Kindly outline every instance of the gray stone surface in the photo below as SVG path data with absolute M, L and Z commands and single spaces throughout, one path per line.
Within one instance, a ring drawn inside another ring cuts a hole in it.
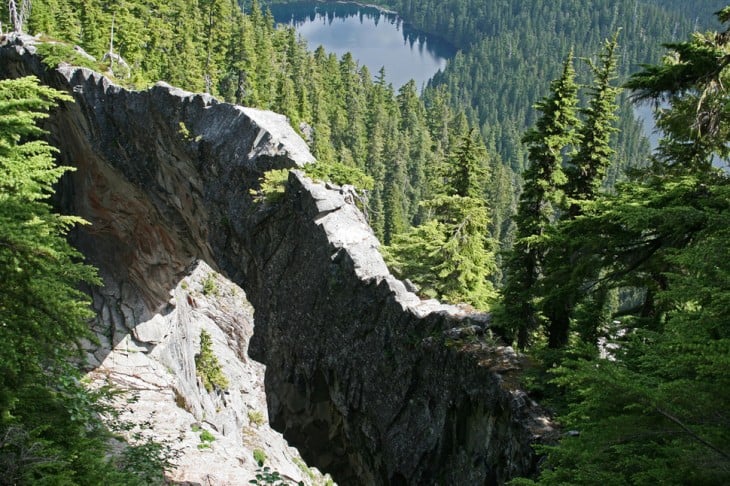
M 113 349 L 108 349 L 104 358 L 89 374 L 95 384 L 111 384 L 126 392 L 119 400 L 121 419 L 144 426 L 133 430 L 170 446 L 176 453 L 177 467 L 168 475 L 169 481 L 192 484 L 240 485 L 255 477 L 258 466 L 252 456 L 257 448 L 266 454 L 266 465 L 292 481 L 303 481 L 307 484 L 324 484 L 324 478 L 315 470 L 307 470 L 296 449 L 290 447 L 280 434 L 268 425 L 265 394 L 263 384 L 264 366 L 247 357 L 247 348 L 253 329 L 253 310 L 243 290 L 214 271 L 203 262 L 197 262 L 170 293 L 170 309 L 136 325 L 134 333 L 125 335 Z M 227 389 L 207 391 L 196 374 L 195 357 L 200 351 L 200 333 L 204 330 L 211 336 L 214 352 L 230 385 Z M 108 329 L 109 323 L 100 318 L 96 324 L 98 330 Z M 204 430 L 213 435 L 214 441 L 203 441 L 200 434 Z M 206 292 L 204 282 L 214 281 L 214 290 Z M 96 304 L 107 305 L 107 300 L 97 293 Z
M 245 342 L 237 318 L 218 318 L 220 303 L 180 292 L 180 286 L 200 259 L 244 289 L 255 311 L 255 327 L 248 354 L 266 365 L 265 384 L 269 421 L 311 463 L 332 474 L 340 484 L 500 484 L 511 477 L 534 472 L 537 460 L 531 446 L 552 438 L 552 425 L 542 410 L 517 386 L 521 359 L 512 350 L 493 345 L 487 339 L 489 316 L 470 313 L 468 309 L 420 299 L 389 273 L 377 249 L 378 243 L 346 188 L 326 188 L 293 171 L 284 200 L 274 205 L 253 203 L 251 193 L 265 169 L 296 168 L 313 161 L 305 146 L 280 115 L 220 103 L 207 95 L 193 94 L 162 84 L 141 92 L 126 91 L 92 71 L 67 67 L 48 72 L 20 45 L 0 49 L 0 77 L 36 74 L 47 84 L 74 94 L 75 104 L 64 103 L 47 122 L 51 142 L 60 148 L 62 163 L 78 167 L 59 186 L 57 205 L 65 211 L 80 215 L 93 223 L 74 232 L 73 241 L 100 270 L 106 286 L 93 292 L 104 347 L 89 350 L 99 369 L 108 369 L 110 356 L 123 377 L 135 373 L 135 383 L 161 394 L 146 403 L 170 403 L 171 387 L 160 370 L 168 366 L 190 415 L 200 422 L 204 413 L 209 426 L 221 437 L 221 447 L 200 453 L 216 455 L 216 459 L 194 459 L 218 475 L 239 443 L 235 437 L 247 408 L 245 380 L 257 380 L 253 373 L 230 370 L 241 399 L 202 392 L 189 364 L 196 334 L 203 325 L 215 338 L 217 352 L 242 365 L 246 363 Z M 158 425 L 181 433 L 188 424 L 177 419 Z

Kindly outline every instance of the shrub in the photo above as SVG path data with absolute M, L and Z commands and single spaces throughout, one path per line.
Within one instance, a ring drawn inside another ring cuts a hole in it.
M 254 449 L 253 451 L 253 455 L 254 459 L 260 467 L 262 467 L 267 457 L 264 451 L 260 449 Z
M 105 71 L 105 66 L 92 59 L 86 57 L 79 52 L 75 50 L 73 46 L 64 43 L 56 42 L 45 42 L 37 45 L 37 53 L 41 56 L 43 64 L 52 69 L 63 63 L 67 63 L 74 66 L 84 67 L 101 72 Z
M 202 442 L 211 442 L 215 441 L 215 437 L 210 431 L 203 429 L 200 433 L 200 438 Z
M 265 423 L 266 419 L 263 413 L 257 410 L 251 410 L 248 412 L 248 416 L 250 423 L 256 425 L 257 427 L 260 426 Z
M 261 185 L 259 190 L 251 189 L 250 192 L 256 202 L 274 203 L 282 199 L 285 193 L 289 170 L 287 169 L 277 169 L 275 170 L 266 171 L 260 181 Z
M 211 296 L 209 295 L 217 296 L 219 292 L 218 286 L 214 274 L 210 274 L 202 281 L 202 291 L 205 296 Z
M 359 168 L 339 163 L 332 163 L 318 162 L 314 164 L 309 164 L 304 167 L 306 174 L 313 179 L 332 183 L 340 186 L 349 184 L 360 190 L 372 190 L 374 186 L 374 179 Z
M 227 389 L 229 385 L 228 379 L 223 373 L 219 362 L 212 349 L 212 339 L 209 333 L 205 330 L 201 330 L 200 339 L 200 353 L 195 356 L 196 373 L 200 377 L 205 389 L 209 392 L 216 388 L 223 389 Z

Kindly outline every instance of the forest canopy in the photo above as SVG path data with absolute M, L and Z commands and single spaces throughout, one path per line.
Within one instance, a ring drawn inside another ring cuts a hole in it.
M 395 91 L 381 71 L 373 75 L 348 54 L 338 58 L 320 48 L 311 53 L 291 28 L 276 28 L 270 14 L 255 0 L 243 12 L 235 2 L 220 0 L 188 1 L 126 0 L 121 2 L 36 0 L 22 28 L 52 42 L 39 50 L 50 66 L 69 59 L 73 50 L 55 40 L 80 45 L 95 58 L 94 65 L 122 83 L 142 88 L 160 79 L 233 102 L 284 112 L 309 144 L 325 174 L 355 174 L 366 183 L 366 212 L 394 273 L 414 281 L 423 297 L 436 297 L 494 311 L 494 338 L 519 347 L 536 365 L 524 379 L 533 396 L 555 411 L 569 435 L 544 451 L 547 458 L 538 484 L 720 484 L 730 482 L 728 369 L 730 364 L 729 192 L 727 166 L 730 146 L 728 9 L 721 1 L 701 2 L 618 0 L 586 3 L 575 0 L 520 2 L 382 0 L 424 31 L 439 32 L 463 50 L 420 96 L 413 81 Z M 15 483 L 66 481 L 70 484 L 136 484 L 141 470 L 112 463 L 102 453 L 106 438 L 97 412 L 102 400 L 89 394 L 68 366 L 78 340 L 87 337 L 88 297 L 77 289 L 80 283 L 98 284 L 96 274 L 64 239 L 70 228 L 82 220 L 56 214 L 48 201 L 53 185 L 67 168 L 53 165 L 54 150 L 44 142 L 37 124 L 56 103 L 68 103 L 68 97 L 26 79 L 0 82 L 0 336 L 5 344 L 0 351 L 0 463 Z M 661 140 L 652 155 L 633 118 L 629 99 L 654 103 Z M 696 27 L 700 16 L 717 29 L 705 32 Z M 159 481 L 163 464 L 158 463 L 151 481 Z M 3 26 L 18 24 L 3 13 Z M 708 13 L 719 9 L 714 25 Z

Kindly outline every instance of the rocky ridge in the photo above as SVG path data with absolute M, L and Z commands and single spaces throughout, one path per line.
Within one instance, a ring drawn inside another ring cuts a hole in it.
M 58 206 L 93 223 L 74 232 L 74 244 L 98 267 L 106 285 L 92 292 L 102 346 L 89 350 L 97 376 L 117 376 L 132 389 L 154 369 L 154 378 L 144 379 L 139 401 L 164 412 L 165 419 L 153 420 L 155 430 L 169 426 L 169 438 L 190 442 L 189 455 L 175 480 L 204 484 L 245 483 L 252 466 L 244 429 L 251 428 L 248 412 L 263 406 L 254 396 L 256 375 L 240 367 L 254 363 L 245 355 L 250 335 L 250 307 L 242 300 L 244 292 L 255 311 L 255 325 L 247 354 L 266 365 L 265 386 L 270 423 L 312 464 L 330 473 L 339 484 L 500 484 L 509 478 L 534 471 L 537 460 L 531 446 L 554 436 L 552 425 L 542 410 L 515 385 L 521 362 L 512 349 L 498 347 L 485 338 L 488 316 L 420 299 L 389 273 L 377 250 L 378 243 L 347 188 L 326 187 L 293 170 L 284 199 L 276 204 L 256 204 L 250 194 L 264 171 L 274 168 L 296 168 L 313 161 L 306 146 L 281 115 L 220 103 L 208 95 L 188 93 L 161 83 L 145 91 L 127 91 L 88 69 L 65 66 L 46 70 L 28 40 L 0 48 L 0 78 L 36 74 L 44 83 L 72 94 L 76 102 L 62 105 L 47 122 L 51 142 L 61 150 L 61 162 L 78 168 L 64 180 L 58 192 Z M 194 362 L 199 331 L 204 328 L 214 337 L 214 347 L 231 379 L 231 390 L 206 392 L 195 375 Z M 200 274 L 219 272 L 244 290 L 217 278 L 228 300 L 201 303 Z M 193 421 L 217 434 L 211 449 L 198 451 Z M 275 466 L 294 479 L 307 479 L 289 451 Z M 236 473 L 235 461 L 247 472 Z

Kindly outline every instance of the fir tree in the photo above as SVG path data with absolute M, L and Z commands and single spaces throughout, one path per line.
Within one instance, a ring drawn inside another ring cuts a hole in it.
M 617 33 L 612 40 L 607 41 L 599 57 L 600 61 L 598 66 L 588 61 L 594 76 L 593 84 L 589 86 L 589 98 L 587 108 L 581 110 L 584 120 L 578 132 L 580 142 L 577 152 L 568 160 L 564 190 L 568 199 L 567 208 L 561 215 L 561 219 L 572 219 L 581 214 L 584 205 L 592 203 L 612 160 L 611 136 L 617 130 L 611 125 L 616 119 L 616 99 L 619 89 L 611 85 L 616 76 L 616 65 Z M 570 248 L 575 246 L 575 242 L 558 237 L 553 240 L 544 263 L 546 278 L 543 284 L 545 289 L 542 306 L 547 322 L 548 345 L 552 348 L 559 348 L 568 344 L 571 318 L 578 300 L 587 296 L 579 290 L 589 283 L 575 277 L 578 255 L 570 253 Z M 595 309 L 601 308 L 603 299 L 599 298 L 594 304 Z M 596 298 L 603 294 L 599 292 L 591 297 Z M 595 335 L 593 331 L 586 335 Z
M 488 310 L 495 295 L 492 283 L 487 278 L 495 272 L 495 261 L 492 243 L 488 236 L 489 213 L 483 197 L 486 160 L 486 150 L 475 138 L 474 132 L 470 131 L 460 137 L 448 161 L 438 174 L 444 180 L 441 193 L 422 203 L 428 215 L 427 221 L 403 234 L 394 237 L 392 245 L 384 249 L 386 258 L 393 270 L 400 276 L 409 278 L 422 288 L 424 294 L 452 302 L 466 302 L 481 310 Z
M 99 284 L 95 269 L 82 263 L 83 258 L 65 239 L 73 225 L 85 223 L 79 218 L 56 214 L 48 202 L 53 186 L 69 168 L 55 166 L 53 148 L 39 139 L 43 132 L 36 126 L 57 102 L 69 102 L 70 96 L 40 85 L 34 77 L 0 81 L 0 438 L 0 468 L 3 473 L 2 482 L 8 484 L 147 484 L 163 481 L 163 461 L 152 449 L 135 449 L 139 459 L 125 471 L 118 470 L 110 459 L 108 437 L 99 414 L 109 412 L 102 402 L 103 392 L 90 392 L 80 381 L 80 373 L 68 362 L 79 358 L 78 341 L 90 337 L 87 321 L 92 315 L 89 297 L 79 290 L 79 285 Z
M 620 89 L 610 84 L 616 79 L 617 61 L 617 33 L 611 40 L 607 40 L 599 58 L 599 65 L 587 61 L 594 77 L 593 83 L 589 87 L 589 96 L 588 107 L 580 111 L 585 117 L 579 132 L 580 143 L 576 154 L 571 157 L 566 170 L 567 180 L 565 191 L 569 199 L 568 217 L 574 217 L 580 214 L 581 201 L 591 201 L 602 183 L 612 159 L 614 151 L 611 145 L 611 136 L 618 130 L 612 125 L 616 121 L 617 99 Z
M 541 115 L 536 126 L 528 131 L 522 139 L 528 147 L 529 167 L 524 175 L 524 184 L 515 220 L 517 231 L 515 244 L 507 262 L 506 281 L 503 291 L 505 309 L 513 323 L 504 323 L 508 340 L 516 333 L 519 348 L 527 347 L 530 334 L 539 324 L 535 300 L 536 287 L 541 276 L 545 255 L 545 245 L 542 237 L 549 226 L 554 220 L 556 211 L 563 199 L 562 188 L 566 181 L 562 168 L 565 155 L 575 147 L 579 140 L 576 130 L 578 123 L 576 114 L 578 87 L 576 83 L 572 51 L 564 61 L 562 76 L 551 84 L 551 94 L 536 106 Z
M 567 241 L 574 241 L 573 254 L 581 255 L 576 266 L 581 279 L 612 290 L 633 291 L 635 302 L 628 302 L 613 316 L 621 321 L 616 328 L 601 331 L 614 348 L 583 347 L 580 359 L 567 359 L 555 371 L 555 381 L 566 393 L 570 404 L 560 421 L 580 434 L 562 439 L 559 446 L 549 449 L 548 462 L 538 484 L 726 484 L 730 479 L 730 418 L 726 404 L 730 399 L 727 369 L 730 364 L 730 325 L 727 316 L 730 274 L 727 252 L 730 241 L 730 182 L 727 173 L 711 168 L 709 160 L 726 157 L 730 136 L 727 84 L 730 80 L 728 31 L 694 35 L 689 41 L 668 46 L 675 51 L 656 66 L 647 66 L 627 84 L 640 96 L 669 102 L 658 118 L 667 130 L 652 166 L 631 181 L 617 186 L 616 193 L 601 194 L 578 218 L 561 221 L 556 230 Z M 730 6 L 717 15 L 723 23 L 730 21 Z
M 0 82 L 0 185 L 0 266 L 2 274 L 0 281 L 0 309 L 3 323 L 0 327 L 2 372 L 0 381 L 4 394 L 23 383 L 25 374 L 39 372 L 44 361 L 58 351 L 60 356 L 68 356 L 69 346 L 88 333 L 84 320 L 90 316 L 87 297 L 76 289 L 79 282 L 97 282 L 93 270 L 79 263 L 80 255 L 66 243 L 64 236 L 71 226 L 82 221 L 76 217 L 56 215 L 46 201 L 52 192 L 52 186 L 68 168 L 54 166 L 53 148 L 36 138 L 42 133 L 36 124 L 57 100 L 70 100 L 68 96 L 38 85 L 32 77 L 17 80 Z M 12 404 L 12 400 L 1 399 L 0 410 L 6 415 Z

